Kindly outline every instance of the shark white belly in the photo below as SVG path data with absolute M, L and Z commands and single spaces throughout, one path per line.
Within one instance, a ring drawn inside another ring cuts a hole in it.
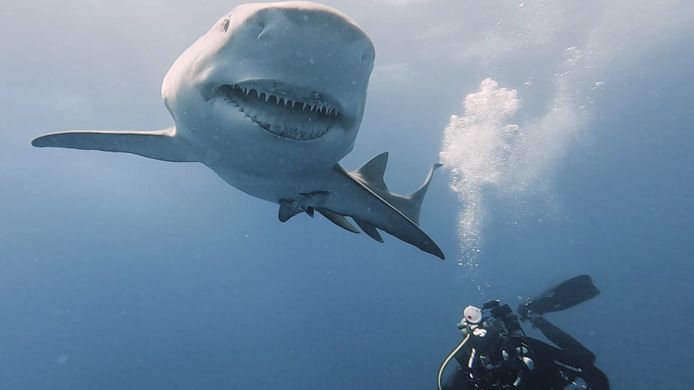
M 59 147 L 132 153 L 155 159 L 178 162 L 202 162 L 229 184 L 252 196 L 279 204 L 279 219 L 283 222 L 295 215 L 304 212 L 312 216 L 317 211 L 342 228 L 354 232 L 360 232 L 345 217 L 351 217 L 361 229 L 371 237 L 382 242 L 379 229 L 443 259 L 444 255 L 438 247 L 418 226 L 420 206 L 436 165 L 420 189 L 407 197 L 389 192 L 383 180 L 388 154 L 381 154 L 356 171 L 347 172 L 337 163 L 352 149 L 363 115 L 367 88 L 375 54 L 373 46 L 366 34 L 347 16 L 329 7 L 309 2 L 292 1 L 276 3 L 256 3 L 239 6 L 219 20 L 211 29 L 180 56 L 166 75 L 162 88 L 163 101 L 174 119 L 174 126 L 163 130 L 149 131 L 68 131 L 41 136 L 31 142 L 36 147 Z

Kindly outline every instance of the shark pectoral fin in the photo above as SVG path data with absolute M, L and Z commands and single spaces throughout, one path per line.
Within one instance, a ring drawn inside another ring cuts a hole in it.
M 327 209 L 323 208 L 319 208 L 317 211 L 329 220 L 338 226 L 344 229 L 353 233 L 360 233 L 360 231 L 356 228 L 343 216 L 335 213 Z
M 354 220 L 361 229 L 370 237 L 379 242 L 383 243 L 384 241 L 382 237 L 378 231 L 377 228 L 367 222 L 360 220 L 355 218 Z
M 154 159 L 173 162 L 190 162 L 199 161 L 191 148 L 175 137 L 175 128 L 162 129 L 164 130 L 147 131 L 73 131 L 49 134 L 37 138 L 32 141 L 32 145 L 36 147 L 56 147 L 86 150 L 94 150 L 130 153 Z

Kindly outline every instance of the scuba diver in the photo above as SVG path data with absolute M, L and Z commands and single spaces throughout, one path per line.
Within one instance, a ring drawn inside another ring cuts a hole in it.
M 524 390 L 551 390 L 572 389 L 609 390 L 609 383 L 605 374 L 594 365 L 595 355 L 575 339 L 542 317 L 545 313 L 562 311 L 596 296 L 599 292 L 588 275 L 582 275 L 570 279 L 519 306 L 517 315 L 513 313 L 509 306 L 498 301 L 490 301 L 480 308 L 468 305 L 464 310 L 464 316 L 457 326 L 464 336 L 463 340 L 446 358 L 439 369 L 437 380 L 438 390 L 484 390 L 501 389 Z M 528 321 L 557 347 L 527 336 L 519 323 L 519 316 L 521 321 Z M 442 383 L 443 372 L 454 357 L 460 365 L 446 383 Z

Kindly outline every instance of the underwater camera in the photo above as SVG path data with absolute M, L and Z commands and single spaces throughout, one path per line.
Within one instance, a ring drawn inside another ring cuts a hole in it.
M 518 316 L 514 313 L 508 304 L 501 305 L 499 300 L 492 300 L 483 305 L 483 310 L 489 310 L 491 317 L 503 324 L 508 333 L 514 335 L 525 334 L 518 320 Z

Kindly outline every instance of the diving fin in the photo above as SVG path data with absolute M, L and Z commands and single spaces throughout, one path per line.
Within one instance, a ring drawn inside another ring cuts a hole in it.
M 535 314 L 542 315 L 546 313 L 562 311 L 571 308 L 596 296 L 600 293 L 589 275 L 579 275 L 563 282 L 547 290 L 543 293 L 530 299 L 529 302 L 521 306 L 525 306 L 524 310 L 519 310 L 521 317 L 527 317 L 527 314 Z

